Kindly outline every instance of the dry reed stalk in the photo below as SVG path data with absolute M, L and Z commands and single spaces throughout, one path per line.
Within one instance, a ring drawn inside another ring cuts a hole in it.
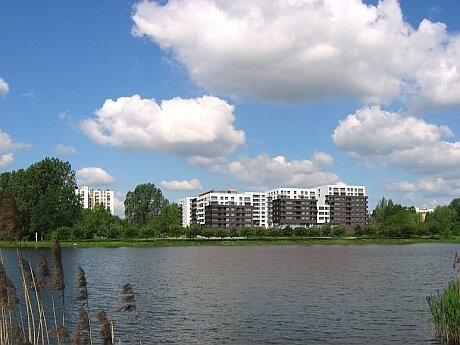
M 54 273 L 52 279 L 52 283 L 53 289 L 61 292 L 62 312 L 62 324 L 65 328 L 65 300 L 64 291 L 65 287 L 64 278 L 64 273 L 62 261 L 62 254 L 60 245 L 59 240 L 55 239 L 52 251 L 54 259 L 55 267 Z
M 87 286 L 87 282 L 85 272 L 82 267 L 79 266 L 77 269 L 77 287 L 79 290 L 79 292 L 75 299 L 78 301 L 83 301 L 85 306 L 86 303 L 86 310 L 88 317 L 88 328 L 90 345 L 94 344 L 93 343 L 92 338 L 92 331 L 90 314 L 89 309 L 89 298 Z
M 27 268 L 27 264 L 24 261 L 20 254 L 17 248 L 17 252 L 19 263 L 23 288 L 25 302 L 27 315 L 27 330 L 28 336 L 26 341 L 30 343 L 34 344 L 36 328 L 35 327 L 35 320 L 33 316 L 33 310 L 29 292 L 29 288 L 27 282 L 25 269 Z
M 134 291 L 130 283 L 127 283 L 123 285 L 121 293 L 121 306 L 116 310 L 119 312 L 134 312 L 135 323 L 136 323 L 139 342 L 140 345 L 142 344 L 142 337 L 140 325 L 140 321 L 139 314 L 137 311 Z
M 114 344 L 113 331 L 113 327 L 111 323 L 107 317 L 107 313 L 104 311 L 99 311 L 95 314 L 100 324 L 100 327 L 99 334 L 101 337 L 102 341 L 102 345 L 112 345 Z

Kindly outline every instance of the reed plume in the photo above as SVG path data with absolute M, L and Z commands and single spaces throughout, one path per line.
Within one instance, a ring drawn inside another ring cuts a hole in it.
M 137 328 L 139 344 L 142 344 L 142 337 L 140 325 L 140 321 L 139 314 L 137 311 L 134 291 L 130 283 L 127 283 L 123 285 L 121 293 L 121 306 L 116 310 L 119 312 L 134 312 L 134 317 Z
M 99 334 L 101 338 L 102 342 L 102 345 L 113 345 L 114 343 L 113 328 L 111 323 L 107 317 L 107 313 L 104 311 L 99 311 L 95 314 L 99 322 L 100 326 Z
M 87 331 L 89 336 L 89 343 L 92 344 L 92 337 L 91 320 L 89 312 L 89 301 L 88 295 L 87 282 L 85 272 L 82 267 L 78 267 L 77 270 L 77 287 L 79 290 L 78 295 L 74 298 L 78 301 L 82 301 L 83 303 L 81 307 L 81 308 L 85 309 L 86 306 L 87 323 L 88 323 L 87 327 Z

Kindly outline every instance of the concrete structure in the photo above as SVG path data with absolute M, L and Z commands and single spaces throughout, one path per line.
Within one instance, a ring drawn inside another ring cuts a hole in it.
M 343 225 L 350 231 L 358 225 L 363 226 L 367 224 L 368 220 L 368 203 L 365 188 L 364 186 L 351 186 L 344 184 L 338 184 L 334 185 L 324 185 L 317 188 L 318 207 L 324 207 L 321 211 L 325 213 L 320 215 L 318 212 L 318 223 L 324 223 L 328 221 L 331 225 Z M 319 218 L 324 217 L 324 219 L 319 220 Z
M 286 226 L 296 227 L 300 226 L 307 227 L 316 224 L 317 210 L 316 189 L 296 188 L 285 188 L 278 188 L 267 191 L 268 211 L 268 227 L 272 227 L 277 226 L 281 227 Z
M 93 209 L 97 204 L 101 204 L 113 215 L 115 214 L 114 207 L 114 191 L 109 190 L 93 189 L 88 186 L 81 186 L 83 187 L 76 188 L 75 191 L 76 194 L 81 196 L 81 200 L 83 208 L 89 209 Z
M 195 198 L 191 197 L 182 199 L 179 203 L 182 210 L 182 226 L 189 226 L 193 221 L 203 226 L 220 227 L 227 227 L 259 226 L 267 228 L 278 226 L 305 227 L 320 225 L 328 222 L 332 225 L 344 225 L 350 232 L 355 226 L 367 224 L 368 219 L 366 190 L 364 186 L 348 186 L 344 184 L 319 186 L 315 188 L 297 188 L 281 187 L 262 192 L 252 192 L 238 193 L 235 189 L 223 190 L 211 190 L 204 193 Z

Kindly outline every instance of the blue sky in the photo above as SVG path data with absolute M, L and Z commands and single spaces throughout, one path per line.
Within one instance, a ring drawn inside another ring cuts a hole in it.
M 315 1 L 287 0 L 179 0 L 155 2 L 119 1 L 6 1 L 0 3 L 0 172 L 25 168 L 49 155 L 71 162 L 80 183 L 116 190 L 120 215 L 125 194 L 139 183 L 153 182 L 172 201 L 213 188 L 235 187 L 239 190 L 260 190 L 282 186 L 308 187 L 341 181 L 350 184 L 367 185 L 371 210 L 383 195 L 406 205 L 431 206 L 447 203 L 460 195 L 460 35 L 459 0 L 432 1 L 428 0 L 376 1 L 340 0 Z

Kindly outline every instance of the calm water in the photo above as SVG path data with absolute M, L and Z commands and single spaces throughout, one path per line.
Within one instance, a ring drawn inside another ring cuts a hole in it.
M 426 296 L 443 289 L 453 277 L 452 262 L 459 245 L 443 244 L 423 244 L 419 245 L 357 246 L 274 246 L 252 247 L 198 247 L 133 249 L 129 248 L 107 249 L 96 248 L 63 250 L 68 295 L 75 295 L 75 270 L 78 265 L 85 268 L 91 296 L 91 309 L 103 308 L 111 312 L 119 306 L 119 292 L 123 283 L 130 282 L 137 293 L 137 306 L 140 311 L 144 344 L 381 344 L 429 344 L 432 334 L 429 324 L 429 314 Z M 112 314 L 108 316 L 114 321 L 117 333 L 125 344 L 136 343 L 126 332 L 127 328 L 134 328 L 129 314 Z M 15 253 L 11 250 L 3 250 L 6 265 L 16 267 Z M 39 250 L 29 250 L 27 254 L 32 260 Z M 76 313 L 69 310 L 70 318 Z

